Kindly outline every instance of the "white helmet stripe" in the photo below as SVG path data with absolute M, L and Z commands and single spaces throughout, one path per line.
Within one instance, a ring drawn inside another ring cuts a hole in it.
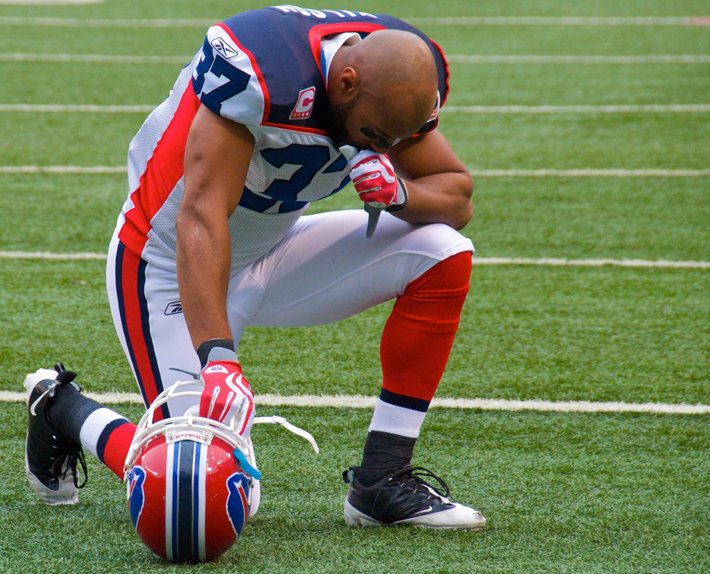
M 196 480 L 197 495 L 195 496 L 197 507 L 195 513 L 197 524 L 195 535 L 198 546 L 198 555 L 201 562 L 206 561 L 206 537 L 205 533 L 206 519 L 206 496 L 207 455 L 208 449 L 206 445 L 198 445 L 198 452 L 196 472 L 197 473 Z
M 165 482 L 165 548 L 168 561 L 173 562 L 175 558 L 173 551 L 173 529 L 174 485 L 177 481 L 177 474 L 176 467 L 177 461 L 175 455 L 175 444 L 169 444 L 167 447 Z

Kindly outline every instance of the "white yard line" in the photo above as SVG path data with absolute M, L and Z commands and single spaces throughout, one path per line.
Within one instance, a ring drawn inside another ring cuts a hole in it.
M 710 113 L 710 104 L 653 104 L 648 105 L 511 105 L 491 106 L 487 105 L 467 106 L 448 105 L 442 108 L 442 113 L 455 114 L 511 114 L 520 115 L 556 114 L 563 113 L 588 114 L 651 113 L 655 114 L 672 113 Z M 141 105 L 111 105 L 67 104 L 0 104 L 0 112 L 31 113 L 150 113 L 156 106 L 149 104 Z
M 72 166 L 68 165 L 60 166 L 48 166 L 27 165 L 23 166 L 0 166 L 0 174 L 39 174 L 43 173 L 54 174 L 119 174 L 126 173 L 127 169 L 125 166 Z
M 107 63 L 130 64 L 187 64 L 190 60 L 192 56 L 156 56 L 134 55 L 90 54 L 46 53 L 0 53 L 0 62 L 41 62 L 48 63 L 57 62 L 86 63 Z
M 710 24 L 710 17 L 704 16 L 652 17 L 542 17 L 530 16 L 508 17 L 470 17 L 464 16 L 442 17 L 419 17 L 403 16 L 404 20 L 416 25 L 468 26 L 643 26 L 705 26 Z M 6 16 L 0 18 L 0 26 L 80 27 L 113 27 L 146 28 L 207 27 L 215 23 L 216 19 L 201 19 L 157 18 L 153 19 L 105 18 L 18 17 Z
M 602 55 L 534 55 L 528 54 L 506 55 L 450 54 L 446 56 L 450 63 L 483 64 L 687 64 L 710 63 L 710 55 L 696 54 Z M 0 53 L 0 62 L 37 62 L 50 63 L 54 62 L 87 63 L 144 64 L 185 64 L 191 59 L 191 55 L 177 56 L 116 55 L 112 54 L 31 53 Z
M 544 266 L 601 267 L 654 268 L 710 269 L 710 262 L 698 261 L 679 261 L 624 259 L 573 259 L 551 258 L 514 258 L 474 257 L 474 264 L 481 265 Z
M 0 259 L 33 260 L 56 260 L 60 261 L 79 260 L 106 260 L 107 256 L 105 253 L 79 252 L 69 253 L 41 252 L 8 251 L 0 251 Z
M 708 25 L 708 17 L 587 17 L 538 17 L 534 16 L 492 17 L 472 17 L 461 16 L 457 17 L 438 17 L 434 18 L 420 17 L 403 18 L 413 24 L 433 24 L 449 26 L 593 26 L 679 26 Z
M 516 169 L 469 169 L 474 177 L 505 178 L 586 177 L 592 178 L 599 177 L 625 178 L 636 177 L 683 178 L 706 177 L 710 176 L 710 169 L 585 169 L 540 169 L 536 170 Z M 126 174 L 126 166 L 73 166 L 69 165 L 57 166 L 46 166 L 30 165 L 18 166 L 9 165 L 0 167 L 0 174 Z
M 185 27 L 206 28 L 216 23 L 219 19 L 195 19 L 161 18 L 153 19 L 147 18 L 141 19 L 119 18 L 79 18 L 43 17 L 2 16 L 0 20 L 0 26 L 74 27 L 89 28 L 181 28 Z
M 673 104 L 665 105 L 653 104 L 651 105 L 525 105 L 510 105 L 490 106 L 486 105 L 468 106 L 447 105 L 441 109 L 442 113 L 479 114 L 553 114 L 563 113 L 586 114 L 649 113 L 659 114 L 664 113 L 705 113 L 710 112 L 710 104 Z
M 74 5 L 95 4 L 102 3 L 104 0 L 0 0 L 0 5 Z
M 682 178 L 705 177 L 710 176 L 710 169 L 586 169 L 540 169 L 536 170 L 514 169 L 470 169 L 471 174 L 475 177 L 503 178 L 512 177 L 518 178 L 573 177 L 588 177 L 592 178 L 605 177 L 617 178 L 638 177 Z
M 494 411 L 528 411 L 574 413 L 637 413 L 699 415 L 710 413 L 710 405 L 696 404 L 633 403 L 617 402 L 565 401 L 442 398 L 432 401 L 431 408 L 472 409 Z M 269 394 L 255 395 L 255 402 L 261 406 L 279 406 L 321 408 L 353 408 L 358 409 L 374 407 L 376 398 L 359 395 L 299 395 L 285 396 Z M 103 404 L 143 404 L 140 395 L 131 393 L 87 393 L 87 396 Z M 25 392 L 0 391 L 0 402 L 25 402 Z
M 464 54 L 449 54 L 446 59 L 451 63 L 482 64 L 635 64 L 687 64 L 710 63 L 710 55 L 673 55 L 669 54 L 629 55 L 532 55 L 528 54 L 512 55 L 486 55 Z
M 68 105 L 60 104 L 0 104 L 0 112 L 33 113 L 149 113 L 158 105 L 80 105 L 72 104 Z
M 473 261 L 477 265 L 499 266 L 503 265 L 516 266 L 549 266 L 600 267 L 659 268 L 710 269 L 710 262 L 700 261 L 679 261 L 624 259 L 574 259 L 552 258 L 510 258 L 480 257 L 476 256 Z M 43 252 L 8 251 L 0 251 L 0 259 L 39 260 L 57 260 L 61 261 L 78 260 L 106 260 L 106 254 L 102 253 L 83 252 L 67 253 Z

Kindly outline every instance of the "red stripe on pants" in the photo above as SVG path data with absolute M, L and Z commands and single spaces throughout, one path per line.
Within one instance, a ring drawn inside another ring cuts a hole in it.
M 148 315 L 141 309 L 141 299 L 145 297 L 142 291 L 144 284 L 139 272 L 142 260 L 127 249 L 124 249 L 120 276 L 123 298 L 123 308 L 125 316 L 125 335 L 133 352 L 134 368 L 145 400 L 148 404 L 152 403 L 161 391 L 156 378 L 151 361 L 151 354 L 146 339 L 149 335 Z

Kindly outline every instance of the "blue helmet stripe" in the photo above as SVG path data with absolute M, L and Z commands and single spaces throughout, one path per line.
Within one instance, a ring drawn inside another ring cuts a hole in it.
M 176 503 L 177 509 L 175 518 L 177 522 L 176 551 L 177 561 L 185 561 L 194 562 L 198 558 L 193 553 L 193 478 L 195 447 L 196 443 L 186 440 L 177 442 L 179 445 L 178 482 L 178 490 Z

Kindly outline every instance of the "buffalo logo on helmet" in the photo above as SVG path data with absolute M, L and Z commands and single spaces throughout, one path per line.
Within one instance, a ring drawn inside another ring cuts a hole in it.
M 133 525 L 142 541 L 157 555 L 170 562 L 187 562 L 196 563 L 214 560 L 232 546 L 246 525 L 249 514 L 249 478 L 244 474 L 229 445 L 214 437 L 208 444 L 186 438 L 168 442 L 161 436 L 145 445 L 137 458 L 136 463 L 126 474 L 128 489 L 128 507 Z M 186 435 L 195 433 L 193 428 Z
M 136 466 L 131 469 L 127 476 L 129 504 L 129 511 L 133 527 L 137 528 L 141 513 L 143 509 L 145 501 L 145 495 L 143 486 L 146 478 L 146 473 L 144 468 L 140 466 Z
M 250 480 L 244 473 L 238 472 L 231 475 L 227 480 L 227 487 L 229 494 L 227 500 L 227 514 L 234 530 L 238 537 L 241 533 L 249 512 L 248 497 Z
M 191 413 L 164 418 L 158 416 L 166 404 L 174 401 L 200 398 L 202 389 L 195 389 L 195 381 L 181 381 L 166 389 L 155 399 L 139 422 L 124 465 L 130 519 L 141 541 L 158 556 L 170 562 L 206 562 L 216 559 L 234 544 L 259 505 L 259 482 L 261 475 L 256 465 L 251 439 L 238 434 L 247 411 L 240 418 L 234 417 L 229 425 Z M 291 425 L 284 417 L 272 416 L 255 422 L 276 423 L 307 439 L 318 453 L 318 446 L 310 433 Z

